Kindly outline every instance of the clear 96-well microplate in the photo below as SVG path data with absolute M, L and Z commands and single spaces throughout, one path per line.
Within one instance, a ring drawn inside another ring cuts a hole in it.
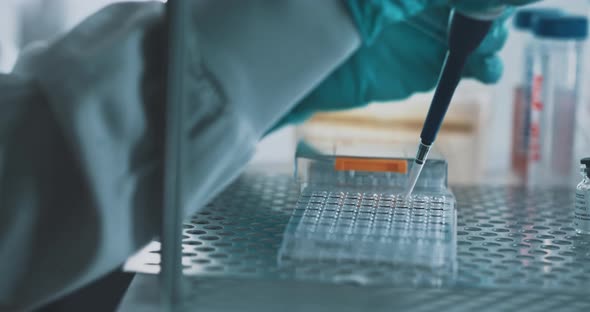
M 305 144 L 299 144 L 296 160 L 296 177 L 300 184 L 301 194 L 287 227 L 279 255 L 279 262 L 288 265 L 299 262 L 331 262 L 336 265 L 343 262 L 371 265 L 375 263 L 388 264 L 408 270 L 423 268 L 422 272 L 432 272 L 434 276 L 452 276 L 456 266 L 456 210 L 455 199 L 447 185 L 447 163 L 440 157 L 435 157 L 427 162 L 415 192 L 407 199 L 403 193 L 413 161 L 412 157 L 401 157 L 409 153 L 391 153 L 397 156 L 381 155 L 362 156 L 351 152 L 345 154 L 323 153 L 318 149 Z M 359 161 L 361 170 L 343 170 L 341 159 Z M 380 161 L 376 166 L 362 166 L 374 160 Z M 422 277 L 430 281 L 443 282 L 431 277 Z M 382 164 L 393 164 L 392 167 L 378 167 Z

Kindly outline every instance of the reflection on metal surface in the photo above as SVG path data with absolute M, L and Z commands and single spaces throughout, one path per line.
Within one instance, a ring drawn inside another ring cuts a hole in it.
M 362 284 L 386 284 L 408 286 L 437 286 L 452 284 L 456 267 L 456 213 L 453 196 L 447 195 L 417 195 L 408 200 L 399 195 L 376 193 L 364 193 L 336 191 L 320 191 L 316 189 L 303 192 L 288 224 L 279 254 L 279 265 L 284 268 L 303 269 L 310 263 L 324 263 L 342 269 L 337 279 L 343 279 Z M 371 268 L 380 267 L 387 268 L 376 278 L 366 271 L 365 267 Z
M 457 204 L 457 259 L 458 265 L 456 285 L 462 288 L 481 288 L 503 290 L 521 289 L 531 292 L 548 290 L 552 293 L 587 294 L 590 287 L 590 240 L 577 236 L 571 223 L 573 194 L 559 190 L 536 191 L 528 193 L 521 188 L 468 186 L 452 188 Z M 185 276 L 200 278 L 241 278 L 290 282 L 296 273 L 300 280 L 304 276 L 309 281 L 330 279 L 335 282 L 351 282 L 338 277 L 349 268 L 333 266 L 329 263 L 311 261 L 296 271 L 278 266 L 277 258 L 286 228 L 298 200 L 299 190 L 286 169 L 285 173 L 269 175 L 263 171 L 252 170 L 245 174 L 207 207 L 185 222 L 183 232 L 183 267 Z M 153 245 L 131 259 L 127 264 L 127 270 L 154 274 L 159 268 L 159 258 L 157 245 Z M 395 272 L 390 265 L 379 265 L 362 267 L 351 265 L 350 269 L 375 278 L 392 276 Z
M 193 294 L 185 299 L 186 311 L 261 312 L 294 312 L 309 311 L 320 312 L 329 311 L 348 312 L 371 311 L 401 311 L 438 312 L 442 311 L 463 312 L 499 312 L 507 311 L 530 312 L 590 312 L 590 299 L 586 293 L 569 294 L 550 291 L 538 292 L 527 290 L 501 289 L 433 288 L 428 289 L 359 287 L 352 285 L 335 285 L 323 283 L 302 282 L 256 279 L 245 280 L 241 279 L 213 278 L 200 277 L 192 279 L 186 284 Z M 119 312 L 160 312 L 156 309 L 149 309 L 157 293 L 155 275 L 139 275 L 135 278 L 119 308 Z

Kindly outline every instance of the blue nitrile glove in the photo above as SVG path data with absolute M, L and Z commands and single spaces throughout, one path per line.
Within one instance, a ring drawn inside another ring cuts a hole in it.
M 431 90 L 436 84 L 447 48 L 447 29 L 451 7 L 474 11 L 503 4 L 510 5 L 520 5 L 536 1 L 534 0 L 484 0 L 480 1 L 466 0 L 348 0 L 349 5 L 363 40 L 363 44 L 356 53 L 309 94 L 285 117 L 279 122 L 278 127 L 288 123 L 300 123 L 319 111 L 333 111 L 359 107 L 375 101 L 387 101 L 404 99 L 416 92 Z M 507 39 L 507 28 L 505 23 L 508 13 L 496 21 L 494 26 L 482 44 L 470 58 L 464 72 L 466 77 L 473 78 L 485 83 L 494 83 L 501 77 L 503 66 L 497 54 Z

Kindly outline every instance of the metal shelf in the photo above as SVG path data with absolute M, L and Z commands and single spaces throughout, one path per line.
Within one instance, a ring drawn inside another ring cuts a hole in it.
M 399 303 L 441 307 L 453 301 L 456 307 L 465 306 L 466 311 L 477 305 L 503 307 L 512 302 L 510 308 L 532 307 L 531 302 L 536 302 L 535 312 L 551 307 L 564 311 L 590 311 L 590 238 L 577 236 L 571 225 L 572 215 L 572 192 L 560 190 L 549 190 L 529 192 L 514 187 L 458 186 L 451 188 L 457 200 L 457 272 L 451 279 L 439 284 L 425 283 L 409 273 L 386 263 L 323 263 L 319 261 L 309 261 L 296 267 L 279 265 L 278 256 L 285 230 L 299 197 L 298 187 L 287 172 L 270 174 L 266 171 L 253 168 L 244 174 L 221 195 L 204 209 L 185 222 L 183 233 L 183 266 L 185 283 L 199 285 L 187 288 L 202 300 L 206 300 L 198 289 L 212 285 L 206 293 L 215 293 L 216 285 L 223 285 L 214 296 L 222 297 L 225 289 L 248 288 L 252 285 L 262 285 L 260 291 L 280 292 L 279 287 L 286 290 L 319 289 L 326 292 L 326 301 L 339 290 L 345 295 L 351 287 L 362 295 L 389 293 Z M 128 261 L 127 270 L 143 273 L 154 274 L 159 272 L 159 244 L 155 242 Z M 301 304 L 305 303 L 305 294 L 299 294 Z M 361 283 L 357 278 L 361 272 L 364 277 Z M 326 302 L 326 307 L 339 305 Z

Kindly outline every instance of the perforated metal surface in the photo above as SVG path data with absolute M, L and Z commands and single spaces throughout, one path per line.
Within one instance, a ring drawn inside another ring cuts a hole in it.
M 571 224 L 572 216 L 572 192 L 553 190 L 527 194 L 522 189 L 482 187 L 454 187 L 453 191 L 458 202 L 457 237 L 457 251 L 458 273 L 451 283 L 444 283 L 439 286 L 478 288 L 544 290 L 569 293 L 586 294 L 590 291 L 590 239 L 576 236 Z M 296 268 L 279 266 L 278 256 L 286 226 L 298 199 L 297 185 L 292 184 L 289 174 L 270 176 L 255 171 L 244 175 L 211 204 L 185 224 L 183 246 L 185 253 L 183 260 L 185 274 L 201 277 L 243 277 L 261 279 L 299 279 L 329 281 L 339 283 L 359 282 L 345 278 L 354 270 L 359 270 L 359 266 L 347 266 L 347 262 L 336 266 L 332 263 L 310 262 Z M 127 270 L 149 273 L 158 273 L 159 265 L 158 245 L 154 243 L 127 263 Z M 364 266 L 366 275 L 382 282 L 384 272 L 388 273 L 387 281 L 395 281 L 398 276 L 394 266 L 371 264 Z
M 590 291 L 590 238 L 577 236 L 571 224 L 572 220 L 573 194 L 570 190 L 549 190 L 527 193 L 520 189 L 512 188 L 468 187 L 456 189 L 460 206 L 458 223 L 459 265 L 459 282 L 465 285 L 491 286 L 500 288 L 510 286 L 530 288 L 546 288 L 586 292 Z

